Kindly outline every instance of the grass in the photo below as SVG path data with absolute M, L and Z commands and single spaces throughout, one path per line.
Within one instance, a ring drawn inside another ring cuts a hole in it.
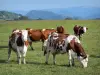
M 85 50 L 85 52 L 89 54 L 90 55 L 89 60 L 88 67 L 84 69 L 85 68 L 82 68 L 80 64 L 76 59 L 75 62 L 76 63 L 75 67 L 68 67 L 68 56 L 67 54 L 61 55 L 57 55 L 56 60 L 56 65 L 53 65 L 52 60 L 52 55 L 50 55 L 49 61 L 49 65 L 45 65 L 44 63 L 45 61 L 45 57 L 43 55 L 43 51 L 41 51 L 41 42 L 37 42 L 33 43 L 33 45 L 35 49 L 34 51 L 30 50 L 30 46 L 28 49 L 27 55 L 26 58 L 27 64 L 23 65 L 25 64 L 18 65 L 16 61 L 16 55 L 12 50 L 11 59 L 10 63 L 6 63 L 7 57 L 7 48 L 0 48 L 0 75 L 100 75 L 100 20 L 44 20 L 36 21 L 38 20 L 31 21 L 33 20 L 29 21 L 25 20 L 27 21 L 0 21 L 0 46 L 7 46 L 8 43 L 7 43 L 9 35 L 10 35 L 12 30 L 15 28 L 22 29 L 31 28 L 35 29 L 48 28 L 55 28 L 60 25 L 63 25 L 67 33 L 73 34 L 73 26 L 77 24 L 80 25 L 84 26 L 84 25 L 88 27 L 89 29 L 86 34 L 84 34 L 81 42 Z

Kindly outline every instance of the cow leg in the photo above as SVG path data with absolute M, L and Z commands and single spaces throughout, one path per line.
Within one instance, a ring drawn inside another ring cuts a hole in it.
M 23 64 L 26 64 L 25 56 L 22 57 Z
M 25 55 L 26 57 L 27 48 L 29 47 L 25 46 L 24 45 L 24 50 L 22 54 L 22 58 L 23 64 L 26 64 Z
M 16 55 L 17 53 L 17 58 L 18 64 L 21 64 L 21 56 L 17 51 Z
M 9 62 L 10 61 L 11 49 L 9 46 L 8 51 L 8 58 L 7 62 Z
M 44 48 L 44 57 L 46 53 L 47 54 L 46 48 L 47 49 L 45 45 Z
M 68 50 L 69 60 L 69 66 L 72 66 L 72 59 L 71 50 Z
M 53 64 L 55 65 L 56 64 L 55 57 L 57 55 L 53 54 Z
M 42 41 L 42 51 L 44 51 L 44 43 Z
M 32 46 L 32 42 L 29 42 L 29 43 L 31 50 L 35 50 L 34 49 Z
M 23 64 L 26 64 L 25 55 L 26 57 L 26 52 L 22 54 L 22 60 Z
M 79 40 L 81 40 L 81 35 L 79 35 Z
M 21 64 L 21 54 L 18 47 L 17 50 L 17 56 L 18 64 Z
M 72 57 L 72 66 L 75 66 L 74 57 Z
M 46 59 L 45 64 L 48 64 L 48 61 L 50 53 L 49 50 L 46 55 Z

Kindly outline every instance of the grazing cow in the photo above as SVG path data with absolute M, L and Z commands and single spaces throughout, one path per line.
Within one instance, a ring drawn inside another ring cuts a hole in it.
M 80 40 L 81 39 L 81 35 L 85 33 L 87 33 L 85 32 L 89 29 L 88 28 L 76 25 L 75 25 L 73 29 L 74 31 L 74 33 L 77 37 L 78 35 Z
M 65 34 L 67 35 L 63 34 L 54 33 L 51 35 L 50 36 L 48 39 L 49 40 L 46 40 L 44 44 L 45 44 L 45 50 L 46 58 L 46 62 L 44 63 L 48 64 L 48 60 L 50 52 L 52 53 L 53 57 L 53 64 L 55 64 L 55 58 L 56 54 L 61 54 L 68 53 L 69 57 L 69 66 L 74 66 L 74 59 L 75 55 L 76 55 L 78 59 L 81 63 L 84 68 L 87 67 L 88 60 L 88 56 L 87 55 L 84 51 L 84 50 L 81 44 L 79 39 L 74 35 Z
M 8 54 L 8 61 L 9 63 L 11 53 L 11 49 L 15 51 L 17 56 L 18 63 L 21 64 L 21 57 L 22 55 L 23 63 L 26 64 L 25 58 L 28 46 L 28 40 L 27 39 L 28 35 L 28 31 L 26 30 L 20 30 L 17 29 L 13 30 L 13 31 L 10 37 L 9 36 L 9 40 L 8 47 L 9 45 Z
M 43 41 L 47 39 L 49 34 L 56 31 L 55 29 L 40 29 L 34 30 L 29 28 L 25 29 L 28 30 L 29 39 L 29 43 L 32 50 L 34 50 L 32 46 L 32 42 L 36 41 L 40 41 L 41 39 L 42 43 L 43 43 L 45 42 Z M 42 51 L 43 49 L 43 44 L 42 45 Z

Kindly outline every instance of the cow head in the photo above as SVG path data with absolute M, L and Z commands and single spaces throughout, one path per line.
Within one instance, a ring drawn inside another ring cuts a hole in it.
M 79 60 L 82 65 L 83 68 L 86 68 L 88 64 L 88 56 L 89 58 L 88 54 L 86 58 L 85 58 L 81 56 L 78 57 Z
M 57 32 L 60 33 L 64 33 L 65 31 L 63 26 L 58 26 L 57 28 Z
M 85 34 L 88 29 L 87 27 L 83 27 L 83 31 Z

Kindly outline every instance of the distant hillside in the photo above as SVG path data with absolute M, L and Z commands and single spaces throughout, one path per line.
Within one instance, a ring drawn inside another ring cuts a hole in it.
M 25 16 L 29 11 L 21 10 L 10 10 L 10 12 L 15 12 L 13 13 L 21 14 Z
M 0 19 L 19 19 L 17 18 L 25 19 L 29 19 L 27 18 L 31 19 L 35 19 L 40 20 L 44 19 L 45 21 L 45 19 L 50 20 L 55 20 L 70 19 L 80 19 L 81 20 L 86 19 L 84 20 L 93 19 L 100 19 L 100 7 L 70 7 L 68 8 L 59 8 L 51 9 L 37 10 L 32 10 L 28 12 L 29 11 L 19 10 L 21 11 L 16 10 L 11 12 L 5 11 L 0 11 Z M 23 14 L 21 15 L 20 15 L 18 14 Z M 24 15 L 25 16 L 21 16 L 23 15 Z M 12 13 L 13 12 L 15 13 Z
M 6 11 L 0 11 L 0 19 L 7 20 L 17 20 L 28 19 L 27 17 L 23 16 L 20 14 L 18 14 Z
M 62 19 L 63 19 L 63 16 L 61 15 L 56 14 L 53 12 L 49 11 L 37 10 L 33 10 L 29 12 L 25 15 L 31 19 L 40 19 L 38 18 L 43 19 L 53 19 L 51 20 L 59 19 L 57 20 Z
M 71 17 L 81 19 L 93 19 L 100 18 L 100 8 L 98 7 L 72 7 L 68 8 L 64 8 L 50 9 L 46 10 L 48 11 L 48 10 L 58 14 L 60 14 L 66 17 L 68 16 Z

